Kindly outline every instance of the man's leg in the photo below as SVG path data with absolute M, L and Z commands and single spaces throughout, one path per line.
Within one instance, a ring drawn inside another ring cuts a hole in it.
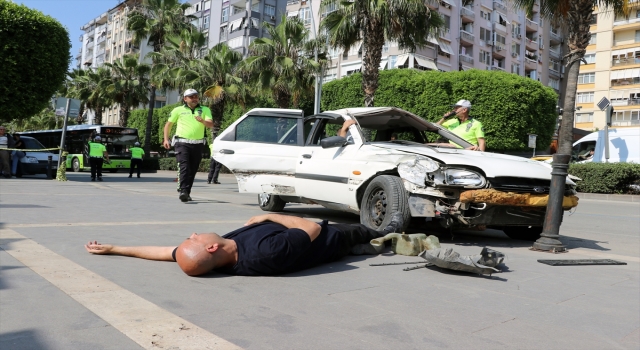
M 6 177 L 11 177 L 10 156 L 10 151 L 6 151 L 2 150 L 4 151 L 0 151 L 0 172 Z
M 131 179 L 135 165 L 135 159 L 133 158 L 131 158 L 130 163 L 129 179 L 130 177 Z
M 97 165 L 96 158 L 89 158 L 91 176 L 91 180 L 94 181 L 95 181 L 96 173 L 96 167 Z
M 361 224 L 332 224 L 328 225 L 338 229 L 341 234 L 341 244 L 339 250 L 333 255 L 333 260 L 338 260 L 349 254 L 354 246 L 361 244 L 369 244 L 371 240 L 381 237 L 385 234 L 384 232 L 371 229 Z
M 207 183 L 209 184 L 211 183 L 213 178 L 214 178 L 214 174 L 216 163 L 216 161 L 212 158 L 211 157 L 209 171 L 207 179 Z
M 189 157 L 190 168 L 189 166 L 188 190 L 188 194 L 190 194 L 194 180 L 200 165 L 202 158 L 202 154 L 203 144 L 189 144 L 190 148 Z
M 212 159 L 215 163 L 215 167 L 213 175 L 213 183 L 218 184 L 219 184 L 218 179 L 219 174 L 222 164 Z
M 102 172 L 103 162 L 104 162 L 103 158 L 94 158 L 96 162 L 96 166 L 97 178 L 98 181 L 102 181 Z
M 175 146 L 176 159 L 177 159 L 179 167 L 179 190 L 180 194 L 179 197 L 181 201 L 186 202 L 188 195 L 188 190 L 187 181 L 189 169 L 189 153 L 188 144 L 184 143 L 176 143 Z
M 137 173 L 137 177 L 140 178 L 140 174 L 141 170 L 142 159 L 133 159 L 132 162 L 132 167 L 135 166 L 136 168 Z

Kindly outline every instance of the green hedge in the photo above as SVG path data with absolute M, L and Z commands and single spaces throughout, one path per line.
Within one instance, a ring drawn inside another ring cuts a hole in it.
M 151 151 L 154 151 L 164 153 L 165 151 L 162 146 L 164 125 L 168 119 L 172 110 L 181 104 L 174 104 L 154 109 L 152 120 L 151 139 Z M 127 125 L 128 127 L 137 128 L 141 145 L 144 146 L 148 109 L 139 109 L 131 112 Z
M 632 163 L 586 163 L 582 164 L 570 164 L 569 173 L 582 179 L 582 181 L 577 181 L 577 192 L 594 193 L 619 194 L 625 194 L 638 193 L 629 186 L 633 184 L 640 185 L 640 164 Z
M 487 148 L 491 151 L 511 151 L 528 150 L 528 134 L 537 134 L 537 149 L 547 149 L 551 143 L 557 117 L 556 110 L 557 95 L 552 88 L 543 86 L 540 82 L 513 74 L 493 71 L 475 70 L 446 72 L 405 69 L 393 69 L 380 71 L 379 86 L 375 98 L 375 106 L 394 106 L 410 111 L 426 119 L 434 122 L 440 119 L 443 114 L 451 110 L 451 105 L 461 99 L 471 100 L 473 107 L 471 114 L 483 123 L 487 142 Z M 354 74 L 344 78 L 324 84 L 322 94 L 322 111 L 363 106 L 364 97 L 361 88 L 361 74 Z

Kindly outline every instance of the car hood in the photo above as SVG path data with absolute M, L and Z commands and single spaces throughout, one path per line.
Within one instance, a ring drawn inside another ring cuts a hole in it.
M 459 149 L 437 149 L 426 146 L 416 145 L 380 144 L 375 144 L 371 146 L 408 153 L 424 155 L 442 162 L 448 165 L 474 166 L 484 171 L 485 175 L 490 178 L 497 177 L 514 177 L 544 179 L 551 180 L 551 166 L 542 162 L 530 160 L 526 158 L 514 156 L 485 152 L 472 151 Z

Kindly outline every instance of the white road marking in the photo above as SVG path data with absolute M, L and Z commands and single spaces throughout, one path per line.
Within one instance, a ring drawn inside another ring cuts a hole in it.
M 0 248 L 45 279 L 144 348 L 187 349 L 240 349 L 239 347 L 171 313 L 104 278 L 59 255 L 30 239 L 12 230 L 0 228 Z
M 44 227 L 73 227 L 96 226 L 125 226 L 148 225 L 174 225 L 197 224 L 209 224 L 246 223 L 246 220 L 204 220 L 202 221 L 163 221 L 141 222 L 93 222 L 89 223 L 85 222 L 63 223 L 53 223 L 31 224 L 7 224 L 2 227 L 9 228 L 21 228 Z

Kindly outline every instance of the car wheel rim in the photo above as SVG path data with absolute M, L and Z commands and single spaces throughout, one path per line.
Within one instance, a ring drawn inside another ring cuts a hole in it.
M 370 202 L 371 204 L 370 211 L 371 219 L 375 226 L 377 227 L 381 226 L 384 219 L 386 215 L 387 201 L 387 197 L 383 189 L 379 189 L 372 193 Z
M 264 206 L 263 207 L 267 205 L 269 201 L 271 195 L 267 194 L 262 193 L 264 194 L 259 194 L 260 206 Z

